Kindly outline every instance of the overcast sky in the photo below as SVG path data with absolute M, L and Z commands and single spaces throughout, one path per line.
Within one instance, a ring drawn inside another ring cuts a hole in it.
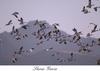
M 88 27 L 90 22 L 92 22 L 99 25 L 100 27 L 100 9 L 97 13 L 93 11 L 92 12 L 92 13 L 86 15 L 81 12 L 83 6 L 86 5 L 88 0 L 0 0 L 0 32 L 6 31 L 10 31 L 11 29 L 11 27 L 5 27 L 5 23 L 6 25 L 10 19 L 16 20 L 15 19 L 11 14 L 16 11 L 17 11 L 21 14 L 19 15 L 22 16 L 26 22 L 33 20 L 39 19 L 40 20 L 47 20 L 47 22 L 51 24 L 55 23 L 59 23 L 60 24 L 60 28 L 64 31 L 69 34 L 73 34 L 72 28 L 73 30 L 74 26 L 76 28 L 80 31 L 83 31 L 84 35 L 85 34 L 89 31 L 87 30 L 91 27 Z M 94 0 L 92 1 L 96 1 L 95 4 L 99 6 L 100 2 L 99 0 L 98 4 L 96 3 L 97 1 L 98 0 Z M 15 20 L 14 24 L 18 27 Z M 98 34 L 97 32 L 96 35 Z

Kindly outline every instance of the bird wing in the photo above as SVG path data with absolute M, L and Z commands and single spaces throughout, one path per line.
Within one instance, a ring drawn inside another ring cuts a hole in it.
M 11 20 L 7 23 L 9 24 L 5 24 L 8 25 L 13 24 L 11 22 L 13 21 Z
M 18 12 L 14 12 L 13 14 L 12 12 L 12 15 L 19 14 Z

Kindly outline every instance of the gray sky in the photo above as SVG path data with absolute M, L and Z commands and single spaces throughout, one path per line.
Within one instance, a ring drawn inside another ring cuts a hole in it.
M 11 14 L 16 11 L 18 11 L 23 18 L 24 18 L 26 22 L 33 20 L 39 19 L 40 20 L 46 20 L 51 24 L 55 23 L 59 23 L 60 24 L 60 28 L 67 33 L 72 34 L 73 34 L 72 28 L 73 30 L 74 26 L 76 28 L 80 31 L 83 31 L 83 34 L 85 34 L 89 31 L 87 30 L 91 27 L 88 27 L 90 22 L 92 22 L 99 25 L 100 27 L 100 13 L 99 15 L 100 11 L 100 9 L 96 14 L 93 10 L 92 13 L 86 15 L 81 12 L 83 6 L 86 5 L 86 4 L 88 0 L 0 0 L 0 32 L 6 31 L 10 31 L 11 29 L 11 27 L 5 27 L 5 23 L 6 25 L 10 19 L 11 19 L 15 20 L 14 23 L 18 28 L 20 26 L 15 23 L 17 23 L 16 20 Z M 98 4 L 96 3 L 97 1 L 98 0 L 94 0 L 92 1 L 96 1 L 95 3 L 96 5 L 100 5 L 100 1 L 99 0 Z M 99 33 L 96 33 L 96 37 L 98 34 Z

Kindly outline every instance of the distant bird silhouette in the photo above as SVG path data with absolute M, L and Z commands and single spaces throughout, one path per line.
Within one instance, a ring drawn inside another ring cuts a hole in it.
M 29 35 L 25 34 L 24 33 L 23 38 L 28 37 L 28 36 Z
M 15 54 L 20 54 L 18 55 L 22 54 L 23 50 L 23 46 L 22 45 L 18 51 L 15 51 Z
M 23 36 L 28 37 L 28 35 L 26 34 Z
M 79 49 L 79 52 L 90 52 L 92 51 L 88 49 L 89 44 L 88 46 L 87 44 L 85 45 L 79 44 L 81 45 L 78 45 L 82 47 Z
M 97 25 L 93 23 L 89 23 L 94 25 L 94 27 L 91 31 L 91 33 L 93 33 L 99 30 L 97 30 Z
M 20 37 L 16 37 L 16 40 L 21 40 L 21 38 Z
M 67 61 L 63 58 L 57 58 L 57 61 L 59 61 L 59 63 L 65 62 Z
M 15 26 L 12 27 L 11 35 L 13 35 L 15 32 Z
M 22 17 L 19 19 L 18 20 L 20 23 L 20 25 L 24 24 L 23 18 Z
M 5 24 L 8 25 L 13 24 L 11 19 L 8 23 L 9 24 Z
M 72 30 L 76 33 L 77 33 L 77 29 L 75 28 L 73 29 Z
M 74 43 L 77 43 L 81 38 L 79 35 Z
M 58 25 L 57 24 L 53 24 L 54 29 L 59 29 L 57 27 Z
M 49 50 L 50 49 L 46 49 L 44 50 L 48 52 Z
M 54 24 L 57 26 L 59 26 L 59 24 L 57 23 Z
M 43 36 L 41 36 L 40 35 L 39 40 L 43 39 Z
M 15 30 L 15 26 L 13 26 L 12 29 L 13 32 Z
M 22 28 L 26 30 L 29 26 L 27 25 L 23 25 Z
M 93 6 L 91 0 L 88 0 L 88 5 L 85 7 L 91 8 Z
M 64 40 L 64 44 L 67 44 L 66 40 L 65 42 Z
M 74 41 L 76 38 L 76 36 L 74 36 L 73 39 Z
M 50 55 L 53 56 L 55 56 L 55 54 Z
M 57 60 L 60 60 L 58 57 Z
M 12 62 L 15 63 L 19 60 L 16 58 L 12 58 Z
M 34 24 L 35 25 L 39 24 L 39 21 L 37 19 Z
M 20 30 L 16 29 L 15 30 L 16 35 L 19 35 L 19 31 Z
M 48 51 L 53 50 L 52 46 L 51 48 L 47 48 L 46 51 Z
M 96 7 L 94 7 L 94 11 L 97 12 L 98 10 L 98 8 L 100 8 L 100 7 Z
M 81 39 L 80 35 L 82 35 L 82 32 L 77 32 L 77 29 L 75 28 L 73 29 L 72 29 L 75 33 L 73 39 L 74 41 L 75 39 L 75 44 L 77 42 Z
M 52 37 L 52 31 L 50 31 L 43 35 L 44 37 L 47 41 L 51 39 Z
M 69 61 L 67 62 L 72 62 L 73 60 L 74 53 L 72 52 L 71 51 L 70 56 L 67 60 Z
M 87 11 L 89 10 L 84 7 L 86 6 L 83 6 L 82 12 L 85 14 L 90 13 L 90 11 Z
M 46 29 L 46 28 L 45 24 L 47 23 L 41 23 L 43 24 L 39 24 L 39 25 L 41 29 L 42 30 Z
M 50 48 L 48 49 L 51 50 L 54 48 L 52 47 Z
M 39 41 L 41 42 L 37 43 L 37 45 L 43 44 L 44 41 Z
M 23 46 L 21 46 L 19 52 L 22 52 L 23 48 Z
M 32 35 L 36 36 L 37 35 L 36 32 L 31 33 Z
M 35 48 L 31 48 L 25 51 L 25 52 L 29 54 L 32 53 Z
M 86 37 L 89 37 L 93 35 L 91 33 L 87 33 Z
M 65 60 L 64 59 L 60 59 L 59 62 L 62 63 L 60 62 L 65 62 Z
M 32 48 L 28 50 L 31 52 L 33 52 L 34 48 Z
M 11 14 L 14 15 L 17 19 L 19 14 L 18 12 L 15 12 Z
M 52 32 L 51 30 L 49 33 L 48 31 L 48 36 L 51 36 Z
M 73 57 L 73 52 L 72 53 L 71 51 L 70 56 Z

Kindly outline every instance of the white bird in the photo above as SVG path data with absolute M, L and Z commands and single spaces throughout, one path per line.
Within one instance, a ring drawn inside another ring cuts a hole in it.
M 31 52 L 33 52 L 34 48 L 32 48 L 28 50 Z

